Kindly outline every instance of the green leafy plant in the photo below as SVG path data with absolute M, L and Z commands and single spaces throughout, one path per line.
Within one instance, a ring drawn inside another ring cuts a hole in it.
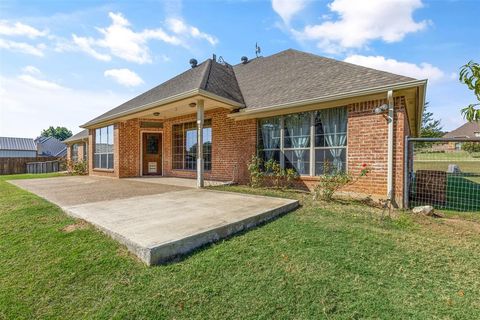
M 468 63 L 462 66 L 459 75 L 459 81 L 464 84 L 467 85 L 468 89 L 472 90 L 478 102 L 470 104 L 466 107 L 461 110 L 462 114 L 467 121 L 480 121 L 480 65 L 473 61 L 469 61 Z
M 69 173 L 75 175 L 86 175 L 88 172 L 88 164 L 87 162 L 83 160 L 79 161 L 71 161 L 71 159 L 67 165 Z
M 253 155 L 247 166 L 250 178 L 250 186 L 256 188 L 260 187 L 264 184 L 263 183 L 264 174 L 262 170 L 262 159 L 255 155 Z
M 254 155 L 248 165 L 248 168 L 250 176 L 250 185 L 255 188 L 259 187 L 263 187 L 270 185 L 277 189 L 282 188 L 288 188 L 292 186 L 294 181 L 299 177 L 298 173 L 292 168 L 282 169 L 280 164 L 273 159 L 266 161 L 264 161 L 260 158 Z
M 478 142 L 464 142 L 462 145 L 462 150 L 463 150 L 471 154 L 480 152 L 480 143 Z
M 363 163 L 361 167 L 360 173 L 356 176 L 352 174 L 340 171 L 336 169 L 331 169 L 331 163 L 324 163 L 324 171 L 329 173 L 324 174 L 319 177 L 319 182 L 315 187 L 313 191 L 314 199 L 321 199 L 329 202 L 333 200 L 335 193 L 346 186 L 355 183 L 358 179 L 367 175 L 370 170 L 367 164 Z

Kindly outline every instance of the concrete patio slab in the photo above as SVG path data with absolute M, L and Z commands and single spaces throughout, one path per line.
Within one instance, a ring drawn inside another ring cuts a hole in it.
M 137 181 L 130 181 L 106 178 L 79 177 L 55 178 L 11 181 L 16 185 L 35 193 L 59 205 L 69 215 L 86 220 L 126 246 L 143 261 L 150 265 L 166 262 L 204 245 L 230 236 L 238 232 L 243 231 L 295 209 L 298 205 L 298 201 L 294 200 L 227 192 L 188 188 Z M 99 192 L 102 187 L 103 197 L 108 200 L 97 201 L 99 197 L 91 196 L 92 189 Z M 122 188 L 134 188 L 139 186 L 140 190 L 131 190 L 134 196 L 127 197 Z M 80 200 L 75 201 L 73 197 L 65 195 L 66 190 L 77 193 Z M 156 193 L 149 187 L 136 185 L 143 184 L 150 186 L 159 186 Z M 116 184 L 125 184 L 120 187 Z M 90 185 L 89 189 L 83 186 Z M 109 195 L 110 189 L 114 192 Z M 67 200 L 61 197 L 67 196 Z M 142 192 L 146 194 L 137 195 Z

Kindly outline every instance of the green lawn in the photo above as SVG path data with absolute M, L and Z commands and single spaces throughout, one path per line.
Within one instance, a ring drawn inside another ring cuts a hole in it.
M 459 167 L 462 172 L 471 173 L 480 173 L 480 160 L 479 159 L 472 161 L 461 161 L 457 160 L 447 161 L 433 161 L 435 160 L 429 161 L 425 160 L 421 161 L 414 161 L 414 171 L 421 170 L 432 170 L 447 171 L 449 164 L 455 164 Z
M 80 229 L 67 233 L 61 230 L 76 221 L 64 215 L 58 207 L 40 198 L 6 183 L 4 175 L 0 181 L 0 319 L 72 318 L 163 319 L 271 319 L 334 319 L 370 318 L 387 319 L 478 319 L 480 315 L 480 223 L 458 214 L 442 220 L 400 214 L 391 219 L 380 219 L 380 211 L 352 203 L 314 203 L 305 195 L 297 193 L 254 190 L 244 187 L 229 187 L 225 190 L 258 193 L 300 198 L 303 204 L 300 209 L 261 227 L 198 251 L 182 261 L 165 266 L 147 267 L 130 255 L 124 248 L 92 228 Z

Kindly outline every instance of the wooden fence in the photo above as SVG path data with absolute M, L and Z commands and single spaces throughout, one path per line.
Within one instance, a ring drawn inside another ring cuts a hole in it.
M 53 160 L 55 161 L 34 162 L 28 162 L 26 165 L 26 172 L 30 174 L 36 174 L 45 173 L 56 172 L 60 171 L 60 161 L 58 160 Z
M 55 161 L 59 159 L 55 157 L 47 157 L 25 158 L 15 158 L 0 158 L 0 175 L 15 174 L 27 173 L 27 163 L 32 162 L 36 162 Z

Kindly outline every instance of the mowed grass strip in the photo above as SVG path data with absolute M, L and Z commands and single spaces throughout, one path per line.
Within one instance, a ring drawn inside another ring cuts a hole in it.
M 55 205 L 5 182 L 10 177 L 0 177 L 0 319 L 74 318 L 97 319 L 160 319 L 165 318 L 188 319 L 285 319 L 334 319 L 369 318 L 392 319 L 478 319 L 480 315 L 480 230 L 478 221 L 463 220 L 461 214 L 450 219 L 436 219 L 397 214 L 391 218 L 380 219 L 380 210 L 349 202 L 338 202 L 331 204 L 312 202 L 309 196 L 296 193 L 235 187 L 221 188 L 225 190 L 273 195 L 302 199 L 303 207 L 259 228 L 197 251 L 179 262 L 155 267 L 147 267 L 129 254 L 126 249 L 96 230 L 68 217 Z M 81 228 L 72 228 L 77 223 Z

